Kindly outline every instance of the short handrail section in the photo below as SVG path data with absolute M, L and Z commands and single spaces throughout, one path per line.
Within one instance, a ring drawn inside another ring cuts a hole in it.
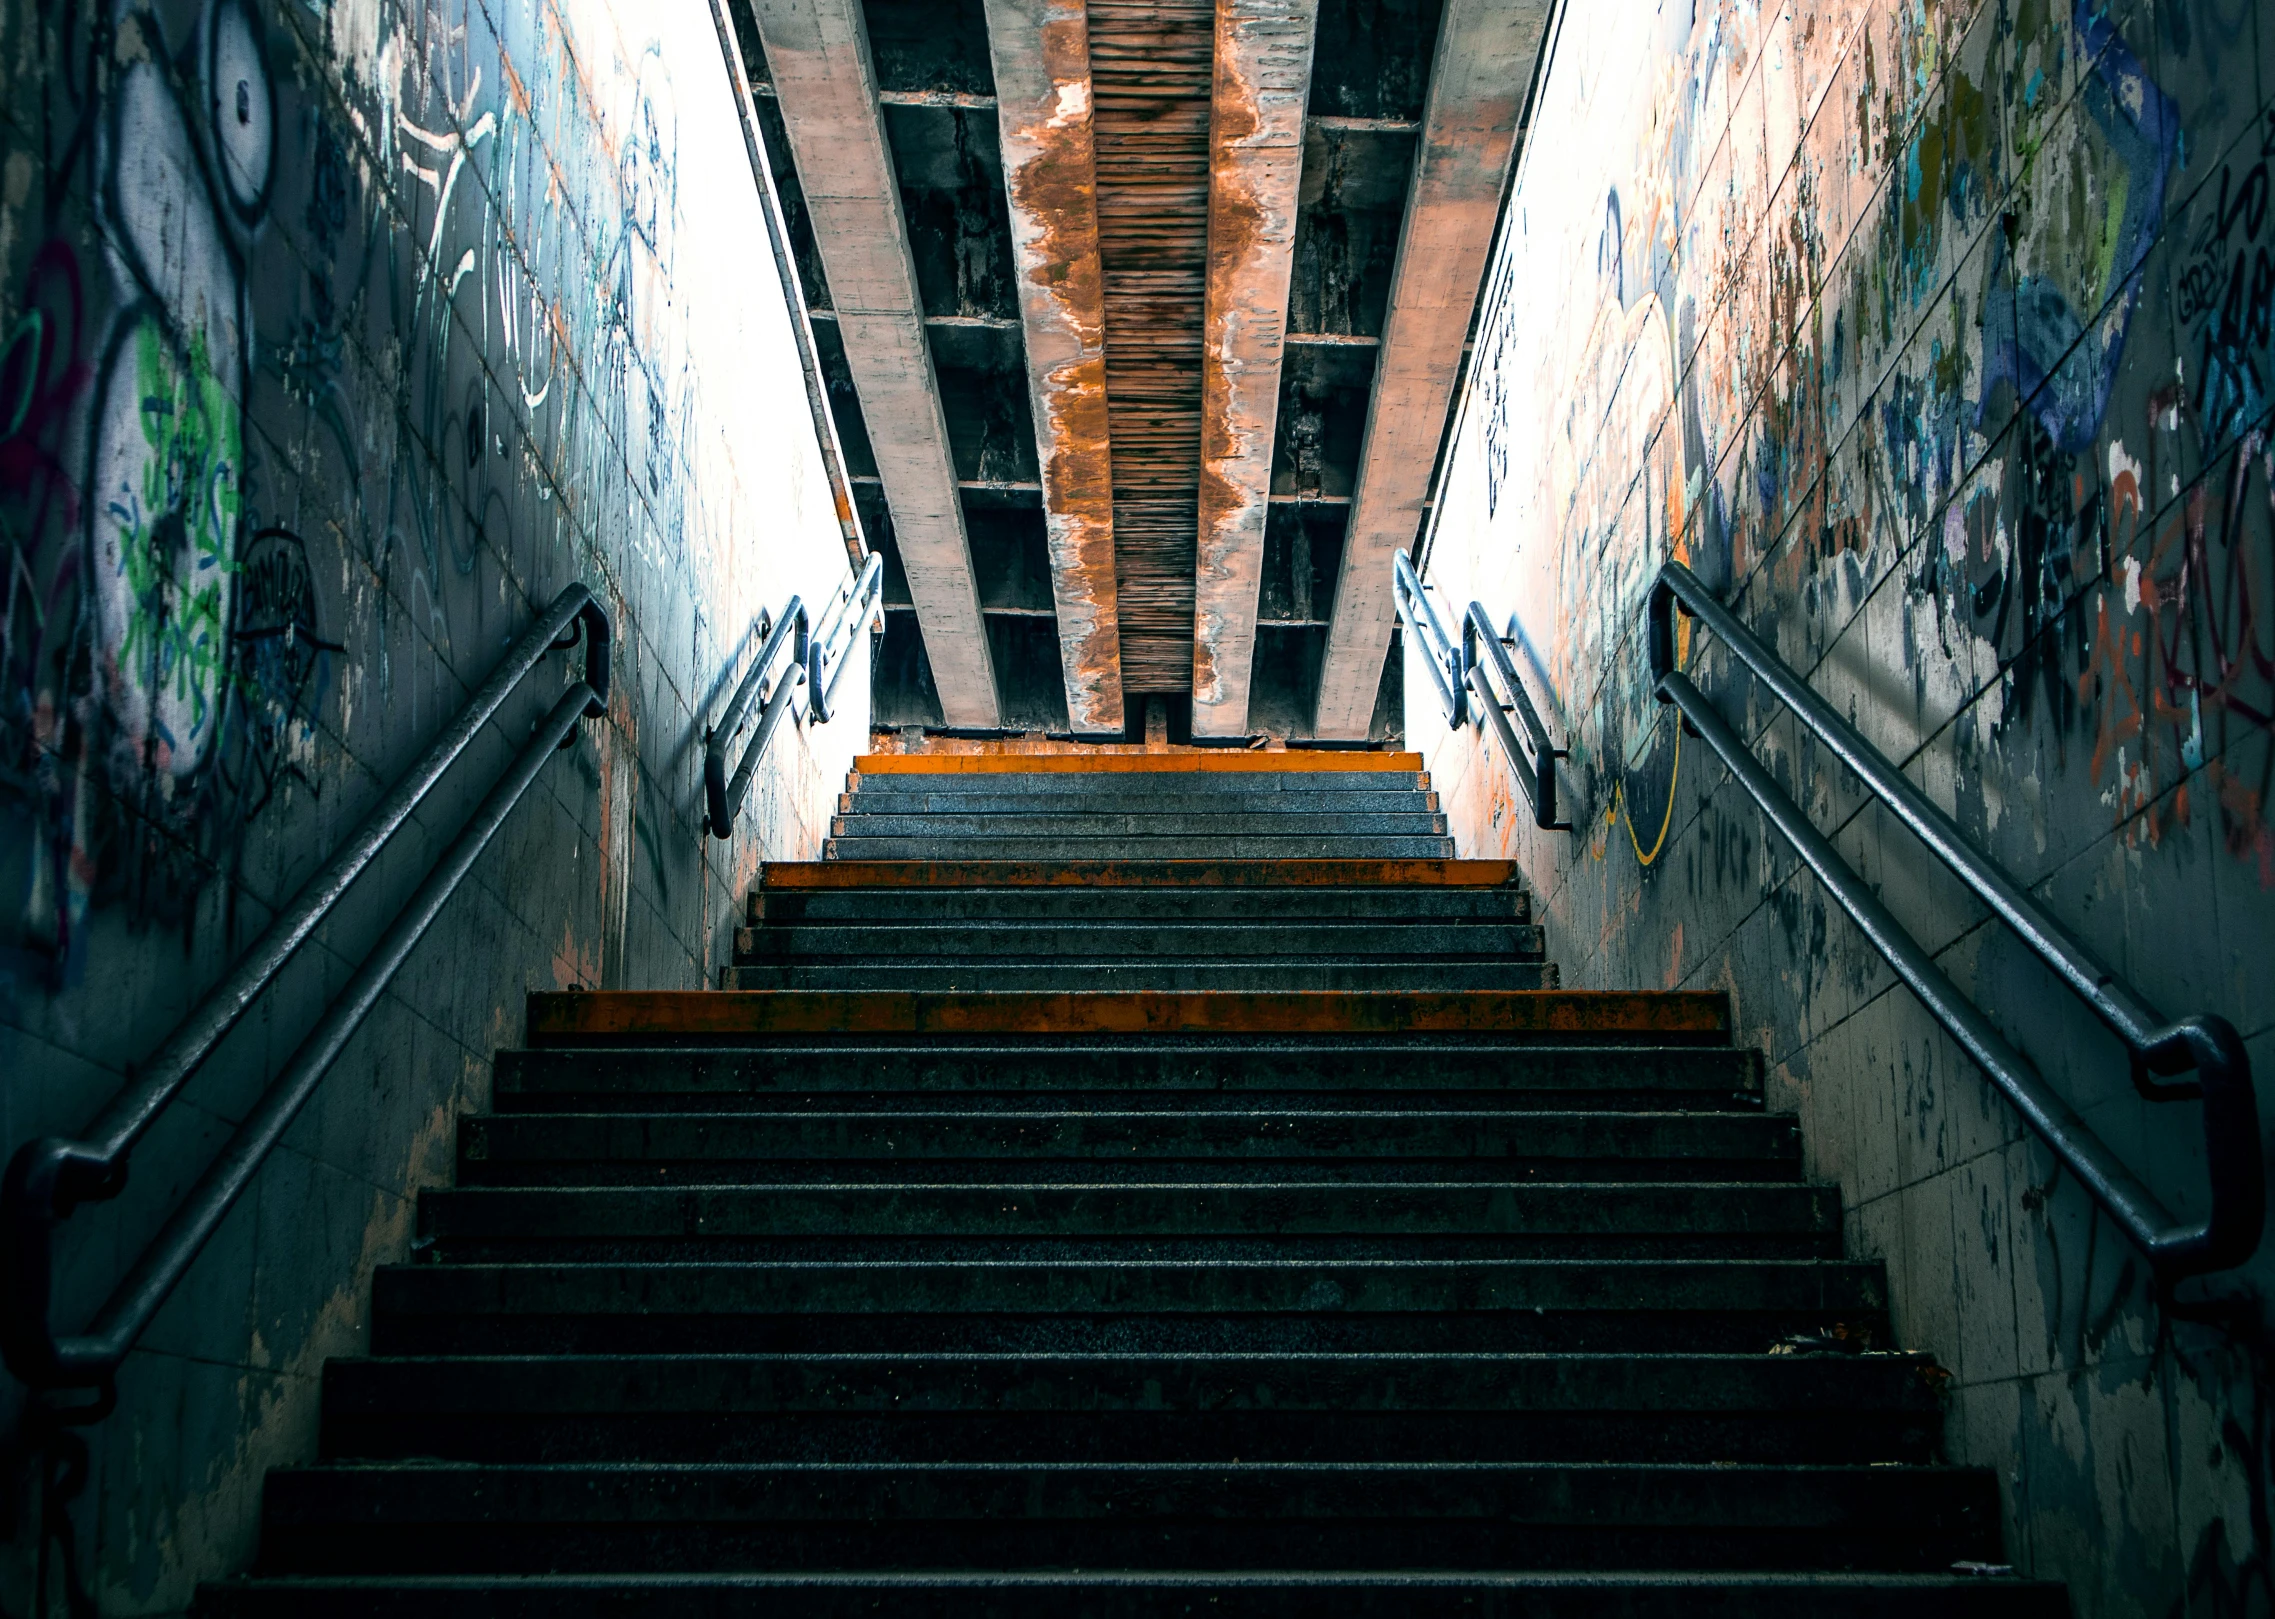
M 810 633 L 807 611 L 800 597 L 793 595 L 770 629 L 762 617 L 759 630 L 766 637 L 757 659 L 738 685 L 718 723 L 706 735 L 705 764 L 706 811 L 709 828 L 715 838 L 731 839 L 734 820 L 759 762 L 798 685 L 806 680 Z M 757 729 L 730 778 L 727 767 L 728 751 L 750 717 L 754 705 L 758 706 Z
M 809 649 L 809 699 L 817 723 L 828 723 L 832 717 L 836 689 L 851 660 L 851 652 L 881 606 L 883 579 L 882 558 L 872 553 L 858 575 L 839 588 Z
M 835 591 L 818 631 L 812 628 L 803 599 L 794 595 L 771 625 L 763 616 L 758 627 L 764 640 L 760 653 L 731 696 L 719 720 L 706 734 L 705 761 L 706 820 L 714 838 L 728 840 L 764 752 L 801 685 L 807 691 L 809 711 L 817 724 L 829 722 L 835 693 L 861 632 L 875 614 L 882 595 L 883 560 L 873 553 L 860 571 Z M 756 710 L 756 728 L 731 774 L 726 761 L 735 743 Z
M 1570 822 L 1559 819 L 1557 762 L 1567 756 L 1553 741 L 1514 664 L 1480 602 L 1472 601 L 1464 614 L 1459 642 L 1447 632 L 1406 552 L 1400 550 L 1393 558 L 1394 594 L 1400 618 L 1422 652 L 1449 726 L 1471 723 L 1491 726 L 1533 811 L 1535 825 L 1546 830 L 1571 830 Z
M 78 1137 L 29 1141 L 12 1156 L 0 1186 L 6 1311 L 0 1341 L 9 1369 L 35 1389 L 97 1388 L 99 1398 L 68 1413 L 74 1420 L 95 1420 L 111 1409 L 114 1373 L 438 914 L 553 752 L 573 743 L 578 721 L 606 713 L 612 633 L 609 617 L 585 585 L 565 587 L 438 738 L 245 955 Z M 471 818 L 187 1198 L 180 1204 L 83 1333 L 58 1336 L 51 1321 L 55 1228 L 81 1204 L 115 1197 L 125 1186 L 131 1151 L 547 652 L 572 648 L 581 636 L 585 647 L 585 678 L 567 687 Z
M 2240 1037 L 2227 1020 L 2207 1013 L 2169 1022 L 2063 927 L 2046 909 L 1967 843 L 1955 824 L 1678 562 L 1662 568 L 1647 604 L 1648 652 L 1657 698 L 1676 707 L 1691 732 L 1703 739 L 1929 1011 L 2020 1111 L 2027 1123 L 2144 1253 L 2163 1281 L 2240 1266 L 2256 1251 L 2264 1218 L 2264 1168 L 2252 1071 Z M 2203 1222 L 2183 1223 L 2120 1161 L 1977 1006 L 1966 998 L 1796 805 L 1678 664 L 1674 614 L 1678 610 L 1708 631 L 1903 824 L 2064 982 L 2127 1045 L 2139 1094 L 2153 1101 L 2202 1101 L 2210 1210 Z M 2194 1071 L 2194 1082 L 2167 1083 L 2153 1077 Z

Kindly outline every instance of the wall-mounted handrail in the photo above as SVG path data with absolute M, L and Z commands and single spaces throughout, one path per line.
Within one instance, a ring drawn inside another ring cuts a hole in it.
M 718 724 L 707 731 L 705 753 L 706 820 L 713 837 L 728 840 L 758 765 L 796 690 L 803 685 L 814 724 L 831 720 L 831 702 L 860 632 L 874 615 L 882 593 L 882 559 L 872 553 L 859 573 L 837 588 L 818 632 L 810 628 L 810 615 L 801 598 L 793 595 L 770 630 L 763 616 L 758 627 L 766 637 L 760 653 L 730 699 Z M 757 727 L 730 777 L 726 763 L 729 750 L 757 706 Z
M 880 556 L 872 554 L 857 577 L 839 590 L 812 641 L 809 653 L 808 697 L 817 723 L 827 723 L 832 717 L 835 689 L 850 661 L 851 650 L 879 609 L 883 583 L 883 564 Z
M 2264 1218 L 2264 1168 L 2250 1061 L 2233 1026 L 2214 1014 L 2168 1022 L 2000 870 L 1967 844 L 1956 825 L 1709 592 L 1689 569 L 1671 561 L 1661 571 L 1647 606 L 1648 653 L 1658 699 L 1676 706 L 1692 733 L 1703 738 L 1929 1011 L 2016 1106 L 2030 1126 L 2144 1253 L 2164 1281 L 2240 1265 L 2256 1251 Z M 1678 665 L 1673 612 L 1678 608 L 1712 634 L 2007 926 L 2020 936 L 2130 1049 L 2136 1088 L 2151 1101 L 2202 1100 L 2211 1211 L 2199 1224 L 2183 1224 L 2133 1175 L 1975 1005 L 1965 997 L 1804 815 Z M 2150 1078 L 2194 1070 L 2195 1083 L 2165 1084 Z
M 1460 727 L 1467 718 L 1467 687 L 1462 666 L 1462 653 L 1438 617 L 1406 551 L 1400 550 L 1393 557 L 1394 598 L 1399 616 L 1422 653 L 1449 726 Z
M 1423 653 L 1449 727 L 1470 723 L 1491 726 L 1533 811 L 1535 824 L 1545 830 L 1571 830 L 1571 824 L 1558 818 L 1557 761 L 1568 755 L 1555 745 L 1501 640 L 1479 602 L 1471 601 L 1463 617 L 1461 639 L 1457 644 L 1445 629 L 1406 551 L 1393 557 L 1394 595 L 1401 619 Z M 1513 711 L 1524 728 L 1522 739 L 1508 717 Z
M 1534 811 L 1535 824 L 1543 830 L 1572 830 L 1571 823 L 1558 819 L 1557 761 L 1566 756 L 1565 750 L 1555 747 L 1499 636 L 1487 618 L 1480 602 L 1472 601 L 1463 620 L 1462 663 L 1465 683 L 1477 700 L 1478 710 L 1493 726 L 1519 784 L 1523 787 Z M 1522 743 L 1508 716 L 1513 710 L 1525 728 Z M 1487 669 L 1499 681 L 1500 691 L 1497 695 L 1487 678 Z
M 79 1137 L 28 1141 L 11 1159 L 0 1187 L 6 1315 L 0 1322 L 0 1347 L 12 1372 L 35 1388 L 99 1388 L 100 1398 L 67 1414 L 92 1421 L 111 1409 L 113 1374 L 416 944 L 552 753 L 572 742 L 579 719 L 606 713 L 612 632 L 608 615 L 581 583 L 564 588 L 452 722 L 330 861 Z M 114 1197 L 124 1186 L 132 1149 L 544 655 L 574 646 L 581 630 L 586 649 L 585 678 L 569 687 L 203 1177 L 80 1335 L 57 1336 L 50 1317 L 56 1227 L 82 1203 Z
M 734 821 L 758 763 L 797 686 L 808 678 L 810 639 L 808 613 L 800 597 L 793 595 L 768 633 L 763 618 L 759 629 L 767 636 L 758 657 L 735 690 L 719 723 L 706 734 L 705 773 L 707 820 L 714 838 L 731 839 Z M 726 756 L 786 648 L 792 655 L 766 692 L 754 736 L 731 776 L 727 775 Z

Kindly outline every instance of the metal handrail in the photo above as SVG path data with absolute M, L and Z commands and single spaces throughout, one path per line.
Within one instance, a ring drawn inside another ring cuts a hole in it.
M 71 1420 L 95 1421 L 116 1403 L 111 1381 L 116 1369 L 228 1211 L 551 753 L 572 743 L 577 721 L 606 713 L 612 631 L 608 615 L 584 585 L 566 586 L 410 771 L 241 959 L 78 1138 L 48 1137 L 25 1143 L 10 1160 L 0 1192 L 6 1312 L 0 1323 L 0 1351 L 16 1376 L 34 1388 L 98 1388 L 99 1398 L 67 1413 Z M 575 646 L 581 632 L 586 651 L 584 679 L 568 687 L 520 753 L 198 1184 L 168 1220 L 83 1333 L 58 1337 L 50 1320 L 55 1229 L 79 1204 L 115 1197 L 125 1184 L 132 1149 L 544 655 Z
M 877 614 L 883 587 L 882 557 L 872 554 L 857 577 L 838 591 L 809 650 L 808 698 L 817 723 L 827 723 L 831 718 L 836 687 L 850 661 L 850 652 L 857 638 Z
M 1406 551 L 1402 549 L 1393 556 L 1394 597 L 1398 614 L 1422 652 L 1449 726 L 1457 727 L 1465 723 L 1467 687 L 1462 666 L 1462 655 L 1437 615 Z
M 1401 549 L 1393 557 L 1394 595 L 1401 618 L 1422 650 L 1449 726 L 1490 723 L 1533 810 L 1535 825 L 1545 830 L 1573 830 L 1570 822 L 1558 819 L 1557 762 L 1568 754 L 1555 746 L 1506 649 L 1479 602 L 1471 601 L 1464 615 L 1458 646 L 1443 626 L 1407 553 Z M 1514 711 L 1525 730 L 1522 739 L 1508 717 Z
M 770 629 L 763 615 L 757 627 L 766 638 L 759 654 L 730 699 L 719 723 L 705 733 L 706 822 L 713 837 L 728 840 L 758 765 L 796 690 L 804 685 L 814 724 L 831 720 L 831 703 L 855 637 L 873 615 L 882 590 L 882 559 L 872 553 L 858 575 L 834 592 L 820 632 L 811 631 L 808 608 L 794 594 Z M 726 763 L 729 749 L 749 719 L 754 705 L 758 705 L 757 729 L 730 777 Z M 791 648 L 791 657 L 768 686 L 785 647 Z
M 1542 830 L 1572 830 L 1571 822 L 1559 820 L 1556 761 L 1566 756 L 1566 750 L 1555 747 L 1501 640 L 1478 602 L 1472 601 L 1464 618 L 1462 656 L 1465 683 L 1478 699 L 1479 711 L 1491 721 L 1518 780 L 1533 807 L 1535 823 Z M 1512 709 L 1526 729 L 1522 745 L 1507 716 Z M 1484 672 L 1490 667 L 1506 698 L 1492 691 Z M 1482 646 L 1488 655 L 1481 660 L 1477 651 Z
M 2214 1014 L 2167 1021 L 2007 876 L 1968 845 L 1955 824 L 1677 562 L 1660 571 L 1647 606 L 1648 652 L 1658 700 L 1676 706 L 1692 733 L 1704 739 L 1928 1010 L 2017 1107 L 2025 1120 L 2144 1253 L 2163 1281 L 2240 1266 L 2257 1250 L 2264 1217 L 2264 1168 L 2250 1062 L 2235 1028 Z M 1975 1005 L 1967 1000 L 1793 802 L 1690 679 L 1677 668 L 1673 613 L 1677 607 L 1710 632 L 2007 926 L 2018 934 L 2129 1048 L 2136 1089 L 2152 1101 L 2202 1100 L 2211 1208 L 2205 1221 L 2185 1226 L 2133 1175 Z M 2197 1074 L 2194 1083 L 2160 1084 L 2150 1075 Z
M 763 616 L 758 627 L 767 637 L 757 659 L 736 689 L 719 724 L 707 731 L 704 763 L 708 826 L 715 839 L 731 839 L 735 819 L 758 763 L 797 686 L 807 680 L 810 643 L 808 613 L 800 597 L 793 595 L 769 633 Z M 792 660 L 766 694 L 756 732 L 730 779 L 726 766 L 727 753 L 785 646 L 793 647 Z

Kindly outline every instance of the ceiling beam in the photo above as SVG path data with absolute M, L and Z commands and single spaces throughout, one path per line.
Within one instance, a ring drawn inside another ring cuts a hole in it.
M 1104 288 L 1098 234 L 1087 0 L 986 0 L 986 16 L 998 105 L 1000 150 L 1005 177 L 1069 724 L 1076 734 L 1120 733 L 1124 725 L 1106 377 Z
M 1400 234 L 1390 300 L 1321 671 L 1313 731 L 1321 738 L 1361 738 L 1369 731 L 1395 617 L 1391 557 L 1415 542 L 1505 181 L 1517 142 L 1518 124 L 1552 7 L 1551 0 L 1447 0 L 1435 49 L 1423 128 Z
M 1202 453 L 1196 553 L 1192 728 L 1197 736 L 1233 736 L 1246 732 L 1271 475 L 1318 0 L 1217 0 L 1210 136 L 1210 180 L 1202 391 Z
M 1000 714 L 985 625 L 980 610 L 949 442 L 922 320 L 923 312 L 894 166 L 883 123 L 859 0 L 755 0 L 758 26 L 891 520 L 894 542 L 905 570 L 944 719 L 951 725 L 994 727 Z

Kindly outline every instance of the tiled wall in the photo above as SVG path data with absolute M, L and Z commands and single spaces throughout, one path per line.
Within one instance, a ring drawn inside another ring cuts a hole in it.
M 723 53 L 706 5 L 504 0 L 10 0 L 0 13 L 0 1149 L 81 1126 L 411 762 L 557 589 L 584 580 L 614 615 L 616 685 L 608 713 L 547 770 L 127 1366 L 72 1513 L 80 1556 L 106 1614 L 178 1610 L 196 1578 L 243 1564 L 265 1466 L 310 1455 L 318 1366 L 360 1342 L 371 1266 L 407 1252 L 417 1189 L 449 1176 L 454 1115 L 485 1102 L 491 1051 L 518 1040 L 526 988 L 702 985 L 726 956 L 742 891 L 761 857 L 812 855 L 867 719 L 865 679 L 849 678 L 836 722 L 784 730 L 732 844 L 706 840 L 700 821 L 703 726 L 751 650 L 753 615 L 792 593 L 825 598 L 849 569 Z M 386 862 L 136 1155 L 128 1194 L 69 1223 L 60 1323 L 80 1325 L 247 1107 L 582 656 L 544 664 Z M 0 1422 L 18 1434 L 0 1479 L 0 1611 L 33 1613 L 37 1463 L 22 1452 L 19 1388 L 0 1377 Z
M 2227 1015 L 2275 1077 L 2275 464 L 2268 411 L 2275 374 L 2275 14 L 2249 0 L 1677 0 L 1567 8 L 1496 260 L 1427 573 L 1447 606 L 1485 601 L 1572 747 L 1573 834 L 1533 830 L 1500 759 L 1443 726 L 1411 670 L 1408 730 L 1427 750 L 1465 853 L 1514 853 L 1528 868 L 1568 985 L 1724 988 L 1772 1065 L 1772 1106 L 1799 1110 L 1813 1173 L 1843 1186 L 1852 1251 L 1887 1259 L 1902 1344 L 1933 1351 L 1949 1370 L 1948 1449 L 2002 1473 L 2014 1561 L 2071 1583 L 2079 1615 L 2225 1615 L 2274 1611 L 2275 1251 L 2184 1296 L 2225 1300 L 2234 1331 L 2160 1309 L 2144 1263 L 1902 988 L 1705 750 L 1652 701 L 1641 640 L 1643 595 L 1661 562 L 1678 556 L 2157 1006 Z M 1706 640 L 1688 639 L 1690 670 L 1893 908 L 2176 1212 L 2204 1207 L 2200 1111 L 2136 1099 L 2121 1050 Z

